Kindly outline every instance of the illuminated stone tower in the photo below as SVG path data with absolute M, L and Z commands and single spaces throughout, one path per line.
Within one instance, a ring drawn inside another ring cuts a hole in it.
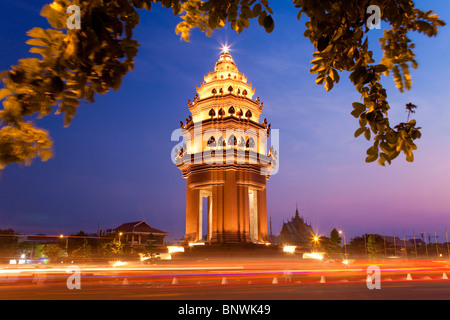
M 185 242 L 193 243 L 204 241 L 211 244 L 238 243 L 263 243 L 267 241 L 266 182 L 276 164 L 276 155 L 272 148 L 267 150 L 266 142 L 271 130 L 265 118 L 260 124 L 260 116 L 263 105 L 258 98 L 252 99 L 255 92 L 245 75 L 240 72 L 228 51 L 224 50 L 215 65 L 214 71 L 204 76 L 204 81 L 196 89 L 197 93 L 192 102 L 188 100 L 190 114 L 185 122 L 179 122 L 185 143 L 180 150 L 176 149 L 175 161 L 183 176 L 187 180 L 186 197 L 186 229 Z

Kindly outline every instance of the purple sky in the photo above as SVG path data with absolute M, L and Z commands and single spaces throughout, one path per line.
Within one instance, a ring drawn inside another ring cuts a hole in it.
M 54 140 L 55 157 L 46 163 L 35 161 L 30 167 L 7 166 L 0 180 L 0 229 L 11 228 L 23 233 L 69 234 L 79 231 L 96 232 L 98 228 L 113 228 L 124 222 L 144 219 L 154 227 L 171 233 L 170 239 L 179 239 L 184 235 L 185 213 L 185 181 L 169 156 L 176 143 L 170 140 L 171 134 L 188 115 L 187 100 L 195 95 L 195 87 L 213 67 L 220 54 L 220 43 L 232 44 L 231 53 L 240 71 L 246 74 L 264 104 L 262 119 L 267 118 L 272 127 L 280 130 L 280 170 L 268 182 L 268 215 L 272 220 L 273 232 L 279 234 L 282 223 L 294 215 L 297 202 L 300 212 L 319 234 L 328 236 L 333 227 L 346 231 L 347 239 L 363 233 L 409 236 L 435 231 L 445 241 L 445 228 L 450 226 L 450 118 L 448 80 L 450 69 L 447 58 L 450 47 L 450 32 L 448 27 L 442 28 L 437 38 L 430 39 L 422 35 L 413 35 L 420 69 L 412 71 L 413 89 L 400 95 L 391 78 L 383 79 L 392 109 L 390 116 L 393 124 L 406 120 L 405 103 L 412 102 L 419 107 L 415 115 L 424 137 L 419 140 L 415 163 L 407 163 L 402 154 L 391 166 L 385 167 L 365 163 L 365 150 L 371 145 L 362 138 L 355 139 L 353 135 L 359 124 L 350 114 L 352 102 L 358 101 L 359 96 L 345 74 L 341 74 L 341 82 L 329 93 L 314 83 L 315 77 L 309 73 L 313 47 L 303 35 L 304 21 L 298 22 L 291 4 L 272 1 L 276 29 L 269 35 L 252 20 L 251 27 L 239 35 L 230 30 L 220 30 L 209 38 L 195 30 L 190 43 L 182 42 L 174 31 L 178 19 L 170 11 L 155 5 L 151 12 L 142 12 L 140 25 L 136 29 L 135 37 L 141 44 L 134 70 L 124 80 L 121 90 L 97 97 L 95 104 L 81 105 L 70 127 L 64 129 L 62 116 L 51 116 L 39 121 L 38 126 L 49 130 Z M 7 69 L 21 58 L 29 57 L 26 32 L 34 26 L 46 27 L 46 21 L 38 14 L 45 1 L 9 1 L 0 13 L 0 70 Z M 450 4 L 444 1 L 415 1 L 419 8 L 434 10 L 448 23 Z M 383 30 L 371 30 L 370 45 L 379 59 L 378 38 Z

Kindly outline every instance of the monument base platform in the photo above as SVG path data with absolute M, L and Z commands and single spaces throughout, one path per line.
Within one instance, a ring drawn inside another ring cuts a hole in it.
M 187 246 L 185 248 L 185 252 L 181 253 L 178 257 L 200 257 L 205 258 L 209 257 L 221 258 L 228 257 L 226 258 L 237 257 L 260 257 L 269 256 L 274 257 L 278 256 L 280 257 L 285 256 L 282 246 L 261 244 L 249 243 L 227 243 L 225 244 L 210 244 Z

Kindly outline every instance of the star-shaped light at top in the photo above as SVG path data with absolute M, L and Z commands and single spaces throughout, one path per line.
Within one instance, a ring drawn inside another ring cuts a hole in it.
M 222 53 L 229 53 L 229 51 L 230 47 L 226 44 L 222 46 Z

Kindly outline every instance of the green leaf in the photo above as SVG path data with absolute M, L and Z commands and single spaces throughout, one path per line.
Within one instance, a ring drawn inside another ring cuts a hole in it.
M 264 18 L 263 25 L 267 33 L 271 33 L 274 29 L 274 22 L 272 17 L 270 16 L 272 15 L 269 15 Z
M 376 66 L 375 66 L 374 70 L 376 71 L 374 72 L 381 73 L 386 72 L 388 69 L 385 65 L 381 64 L 380 64 Z
M 315 81 L 316 84 L 321 85 L 324 83 L 325 79 L 325 77 L 323 76 L 318 76 L 316 80 Z
M 364 133 L 366 129 L 365 127 L 362 127 L 356 130 L 354 135 L 355 137 L 356 138 L 363 134 Z
M 249 10 L 251 9 L 247 6 L 244 6 L 244 4 L 241 8 L 241 12 L 247 17 L 251 17 L 252 15 L 252 10 Z
M 31 48 L 30 48 L 29 52 L 38 54 L 42 55 L 42 56 L 45 60 L 48 56 L 48 53 L 47 48 L 39 47 L 33 47 Z
M 407 154 L 406 159 L 408 162 L 414 162 L 414 156 L 411 152 L 411 154 Z
M 27 39 L 26 44 L 33 46 L 44 47 L 45 47 L 50 43 L 42 38 L 33 38 L 28 40 Z
M 258 18 L 258 22 L 260 26 L 264 26 L 264 21 L 267 15 L 267 12 L 266 11 L 262 11 Z
M 317 73 L 325 69 L 326 67 L 322 65 L 318 64 L 314 65 L 310 70 L 310 73 L 313 74 Z
M 356 102 L 352 104 L 352 105 L 354 109 L 355 110 L 351 113 L 355 118 L 359 118 L 364 111 L 366 111 L 366 106 L 363 104 Z
M 262 11 L 262 7 L 260 3 L 256 3 L 258 4 L 255 4 L 251 12 L 251 16 L 254 17 L 255 17 L 259 16 Z
M 367 120 L 365 118 L 361 118 L 360 116 L 359 123 L 361 127 L 365 127 L 367 123 Z
M 370 163 L 374 162 L 378 159 L 378 155 L 369 155 L 366 159 L 365 161 L 368 163 Z
M 367 150 L 367 154 L 370 155 L 378 155 L 378 147 L 379 146 L 375 145 L 371 147 Z
M 371 137 L 371 132 L 369 128 L 367 128 L 364 133 L 365 138 L 366 138 L 369 142 Z
M 322 57 L 318 57 L 314 59 L 309 62 L 316 65 L 318 64 L 322 64 L 320 63 L 325 59 Z
M 325 85 L 325 87 L 324 85 L 326 91 L 331 91 L 334 85 L 334 83 L 332 79 L 330 78 L 332 77 L 327 76 L 326 78 Z
M 0 88 L 0 101 L 2 100 L 9 95 L 13 93 L 8 89 L 6 88 L 2 88 L 1 90 Z
M 336 70 L 332 68 L 330 74 L 331 79 L 336 83 L 338 83 L 340 79 L 340 77 L 337 71 L 338 70 Z

